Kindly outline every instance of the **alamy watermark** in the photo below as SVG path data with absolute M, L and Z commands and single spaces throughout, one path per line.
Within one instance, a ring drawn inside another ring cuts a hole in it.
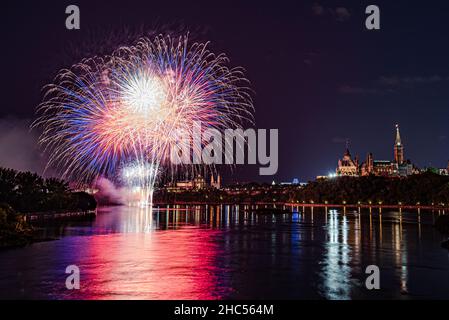
M 378 6 L 376 5 L 370 5 L 366 7 L 365 13 L 370 15 L 366 18 L 365 23 L 365 25 L 366 29 L 371 30 L 379 30 L 380 28 L 380 10 Z
M 65 23 L 66 29 L 71 30 L 76 29 L 74 30 L 79 30 L 80 28 L 80 10 L 78 6 L 76 5 L 70 5 L 66 7 L 65 13 L 68 14 L 67 19 L 66 17 Z
M 380 270 L 378 266 L 374 265 L 370 265 L 366 267 L 365 273 L 370 275 L 366 278 L 365 285 L 365 287 L 369 290 L 374 290 L 372 289 L 379 290 L 380 288 Z
M 194 122 L 192 130 L 188 132 L 182 131 L 175 134 L 179 143 L 173 144 L 170 154 L 171 163 L 175 165 L 186 164 L 200 164 L 213 165 L 225 164 L 229 165 L 236 164 L 258 164 L 263 166 L 259 168 L 259 175 L 273 175 L 277 173 L 278 167 L 278 129 L 248 129 L 244 130 L 240 128 L 234 129 L 225 129 L 223 133 L 216 129 L 209 128 L 203 129 L 200 122 Z
M 80 270 L 78 266 L 74 265 L 70 265 L 66 267 L 65 273 L 70 275 L 66 278 L 65 284 L 67 289 L 70 290 L 79 290 L 80 288 Z
M 68 14 L 65 21 L 65 25 L 68 30 L 80 30 L 80 11 L 79 6 L 75 5 L 70 5 L 65 8 L 65 13 Z M 380 30 L 380 8 L 376 5 L 370 5 L 366 7 L 365 12 L 368 16 L 365 21 L 365 25 L 366 29 L 371 30 Z

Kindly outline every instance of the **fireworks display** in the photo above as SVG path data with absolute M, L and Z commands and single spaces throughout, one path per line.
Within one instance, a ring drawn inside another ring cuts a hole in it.
M 228 59 L 224 54 L 216 55 L 209 51 L 206 43 L 189 44 L 187 35 L 177 38 L 158 36 L 152 39 L 143 38 L 136 45 L 118 48 L 112 55 L 86 59 L 68 69 L 61 70 L 52 84 L 46 86 L 44 99 L 38 108 L 38 117 L 33 126 L 43 129 L 39 142 L 49 153 L 48 165 L 60 170 L 62 177 L 78 183 L 91 183 L 100 176 L 122 182 L 129 187 L 138 188 L 142 194 L 142 203 L 150 202 L 154 183 L 160 170 L 174 170 L 170 160 L 170 153 L 174 146 L 186 142 L 179 137 L 185 135 L 193 136 L 193 123 L 201 123 L 201 130 L 214 129 L 239 128 L 243 119 L 251 119 L 252 103 L 242 69 L 227 67 Z M 192 152 L 200 153 L 201 149 L 192 148 Z M 201 146 L 209 142 L 201 140 Z
M 141 206 L 145 206 L 152 203 L 153 192 L 153 188 L 158 172 L 158 164 L 152 164 L 139 161 L 128 163 L 121 169 L 121 180 L 126 187 L 128 194 L 126 195 L 127 203 L 130 205 L 137 204 Z

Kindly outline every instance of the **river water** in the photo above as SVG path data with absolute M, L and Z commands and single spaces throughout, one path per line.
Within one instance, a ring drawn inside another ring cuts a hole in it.
M 47 223 L 39 228 L 43 238 L 53 237 L 59 240 L 35 243 L 29 246 L 0 252 L 0 298 L 7 299 L 449 299 L 449 252 L 440 246 L 445 237 L 433 228 L 433 223 L 440 213 L 427 211 L 416 212 L 364 211 L 360 213 L 349 210 L 345 212 L 329 209 L 293 208 L 291 213 L 279 214 L 257 214 L 242 206 L 201 206 L 191 207 L 179 206 L 151 210 L 127 207 L 99 207 L 96 218 L 91 221 Z M 377 265 L 380 271 L 380 290 L 369 290 L 365 287 L 366 269 L 370 265 Z M 80 271 L 80 290 L 68 290 L 65 285 L 66 269 L 70 265 L 77 265 Z

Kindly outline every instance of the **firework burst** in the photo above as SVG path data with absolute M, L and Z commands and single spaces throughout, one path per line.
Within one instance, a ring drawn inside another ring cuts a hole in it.
M 49 153 L 48 165 L 59 169 L 63 177 L 79 183 L 90 183 L 100 176 L 116 179 L 122 170 L 121 177 L 142 173 L 141 179 L 131 178 L 133 184 L 139 181 L 141 188 L 147 189 L 143 202 L 147 202 L 160 168 L 175 170 L 170 161 L 170 153 L 174 146 L 184 142 L 179 135 L 192 134 L 194 123 L 201 123 L 202 131 L 210 129 L 240 128 L 243 120 L 252 119 L 252 103 L 242 69 L 238 68 L 227 68 L 228 60 L 225 55 L 215 55 L 207 49 L 207 43 L 196 43 L 189 45 L 187 36 L 176 38 L 158 36 L 151 40 L 144 38 L 133 46 L 119 48 L 110 56 L 86 59 L 69 69 L 61 70 L 53 84 L 46 86 L 44 100 L 38 108 L 38 117 L 32 126 L 42 128 L 40 142 Z M 193 149 L 194 153 L 200 153 L 201 149 Z M 209 142 L 201 140 L 201 146 Z

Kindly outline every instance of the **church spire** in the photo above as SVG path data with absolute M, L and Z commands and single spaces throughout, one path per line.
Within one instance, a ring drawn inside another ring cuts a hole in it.
M 400 146 L 402 145 L 400 134 L 399 128 L 399 124 L 396 124 L 396 134 L 395 145 Z
M 399 128 L 399 124 L 396 124 L 396 135 L 394 149 L 394 160 L 397 164 L 401 164 L 404 163 L 404 150 L 401 139 L 400 134 Z
M 346 156 L 350 156 L 349 145 L 349 139 L 346 139 L 345 152 L 344 156 L 345 155 Z

